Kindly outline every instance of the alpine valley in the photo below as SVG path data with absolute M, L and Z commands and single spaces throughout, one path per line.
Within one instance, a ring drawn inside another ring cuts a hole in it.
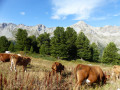
M 94 42 L 100 47 L 103 48 L 110 42 L 114 42 L 116 44 L 117 48 L 119 48 L 120 50 L 120 26 L 109 26 L 109 25 L 102 27 L 94 27 L 87 24 L 83 21 L 80 21 L 76 23 L 70 26 L 68 26 L 74 28 L 74 30 L 78 33 L 82 31 L 87 36 L 91 43 Z M 15 35 L 18 29 L 19 28 L 26 29 L 28 33 L 28 36 L 35 35 L 36 37 L 45 32 L 50 33 L 51 36 L 53 36 L 53 33 L 56 28 L 56 27 L 47 28 L 47 27 L 41 24 L 34 26 L 27 26 L 23 24 L 15 25 L 17 24 L 9 23 L 1 23 L 0 26 L 0 36 L 5 36 L 10 40 L 15 40 Z M 65 29 L 67 28 L 65 27 L 64 27 Z

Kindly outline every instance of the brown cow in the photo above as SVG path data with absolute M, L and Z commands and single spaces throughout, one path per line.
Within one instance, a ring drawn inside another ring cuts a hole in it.
M 20 65 L 23 66 L 23 69 L 26 73 L 26 69 L 27 65 L 31 62 L 31 59 L 29 57 L 25 57 L 17 55 L 13 54 L 15 55 L 11 55 L 10 62 L 11 60 L 11 65 L 10 69 L 12 70 L 12 66 L 14 65 L 14 69 L 16 72 L 16 65 Z
M 4 53 L 0 53 L 0 61 L 5 62 L 9 62 L 10 60 L 11 54 Z
M 115 74 L 116 79 L 119 79 L 120 77 L 120 66 L 118 65 L 114 65 L 112 69 L 113 70 L 113 74 Z
M 64 69 L 64 65 L 60 64 L 62 63 L 56 62 L 54 64 L 53 62 L 52 69 L 53 74 L 57 73 L 55 72 L 60 72 L 60 75 Z
M 100 84 L 101 81 L 102 84 L 106 83 L 106 81 L 107 79 L 105 74 L 103 73 L 102 69 L 98 66 L 92 66 L 80 64 L 78 64 L 75 69 L 76 84 L 76 87 L 82 85 L 83 83 L 87 83 L 89 85 L 93 85 L 91 84 L 96 83 Z

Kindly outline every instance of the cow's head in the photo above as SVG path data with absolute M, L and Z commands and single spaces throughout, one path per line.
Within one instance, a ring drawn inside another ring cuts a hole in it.
M 106 75 L 105 73 L 104 77 L 103 84 L 105 84 L 107 80 L 111 79 L 110 78 L 110 75 Z
M 30 64 L 31 60 L 31 58 L 29 57 L 27 57 L 28 64 Z
M 63 64 L 61 69 L 64 70 L 64 66 Z

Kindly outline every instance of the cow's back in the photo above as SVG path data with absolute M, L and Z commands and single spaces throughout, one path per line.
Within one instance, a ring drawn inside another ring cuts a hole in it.
M 119 79 L 120 77 L 120 66 L 118 65 L 114 65 L 112 69 L 113 70 L 113 74 L 112 77 L 114 74 L 115 78 L 115 79 Z
M 90 66 L 91 68 L 88 79 L 92 82 L 90 83 L 98 83 L 102 81 L 104 81 L 104 77 L 105 79 L 104 74 L 102 70 L 99 66 Z
M 105 76 L 102 70 L 99 66 L 92 66 L 80 64 L 76 66 L 75 71 L 75 76 L 77 81 L 77 85 L 79 83 L 80 86 L 84 81 L 89 84 L 98 83 L 103 82 L 103 84 L 105 80 Z
M 52 73 L 53 75 L 58 72 L 60 72 L 60 76 L 61 75 L 64 69 L 64 65 L 62 65 L 62 64 L 58 62 L 54 62 L 52 66 Z
M 4 53 L 0 53 L 0 61 L 1 61 L 5 62 L 10 61 L 11 54 Z
M 55 62 L 52 66 L 52 70 L 54 70 L 58 72 L 61 70 L 64 70 L 64 66 L 60 63 L 59 62 Z
M 119 72 L 120 74 L 120 66 L 119 65 L 115 65 L 113 66 L 113 70 L 115 73 Z
M 82 80 L 80 81 L 87 79 L 87 78 L 89 75 L 90 70 L 90 66 L 81 64 L 78 64 L 75 69 L 74 71 L 75 75 L 76 81 L 79 80 L 77 81 Z
M 18 65 L 22 65 L 27 66 L 27 63 L 28 65 L 31 61 L 32 60 L 28 57 L 25 57 L 17 55 L 15 55 L 16 61 L 17 66 Z

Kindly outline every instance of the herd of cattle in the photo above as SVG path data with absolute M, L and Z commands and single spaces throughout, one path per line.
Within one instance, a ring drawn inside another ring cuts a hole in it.
M 87 65 L 79 64 L 75 67 L 74 72 L 76 80 L 76 87 L 81 85 L 85 83 L 89 84 L 87 85 L 92 85 L 94 83 L 100 84 L 102 85 L 106 83 L 107 79 L 108 79 L 113 76 L 108 75 L 107 76 L 105 72 L 103 72 L 103 70 L 98 66 Z M 0 61 L 5 62 L 11 61 L 9 62 L 11 62 L 11 66 L 10 69 L 12 70 L 13 65 L 14 67 L 15 72 L 16 70 L 16 65 L 21 65 L 23 66 L 23 70 L 26 71 L 26 68 L 29 63 L 30 65 L 31 59 L 31 58 L 23 56 L 22 56 L 19 54 L 4 53 L 0 53 Z M 61 75 L 64 70 L 65 66 L 58 62 L 54 62 L 52 66 L 52 70 L 51 72 L 53 75 L 59 72 L 60 74 Z M 118 80 L 120 77 L 120 66 L 118 65 L 114 65 L 112 69 L 113 72 L 112 75 L 116 75 L 115 76 Z
M 11 62 L 11 66 L 10 69 L 12 70 L 13 65 L 14 67 L 15 72 L 16 70 L 16 65 L 22 65 L 23 67 L 23 69 L 26 73 L 26 68 L 29 63 L 30 65 L 31 59 L 29 57 L 25 57 L 20 55 L 21 54 L 17 54 L 5 53 L 0 53 L 0 61 L 5 62 L 9 62 L 10 61 Z

